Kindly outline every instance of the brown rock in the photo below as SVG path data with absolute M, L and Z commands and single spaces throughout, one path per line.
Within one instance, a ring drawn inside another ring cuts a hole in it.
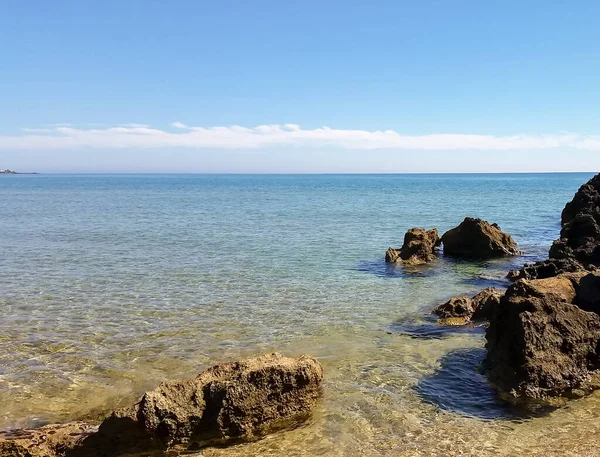
M 577 274 L 539 280 L 519 280 L 510 287 L 493 313 L 486 334 L 488 352 L 486 362 L 489 378 L 501 391 L 508 392 L 514 397 L 543 398 L 575 394 L 584 391 L 590 375 L 600 367 L 600 360 L 598 352 L 600 337 L 600 318 L 597 314 L 584 311 L 575 304 L 576 292 L 572 278 L 577 278 Z
M 465 318 L 470 319 L 475 310 L 475 306 L 471 298 L 464 296 L 452 297 L 449 301 L 448 301 L 436 307 L 433 311 L 433 313 L 438 315 L 441 319 L 456 318 Z
M 209 444 L 222 444 L 243 440 L 252 440 L 271 432 L 293 426 L 306 419 L 320 395 L 323 373 L 321 365 L 312 357 L 304 356 L 297 359 L 287 358 L 276 353 L 257 358 L 214 366 L 192 379 L 162 383 L 156 390 L 146 393 L 136 405 L 115 412 L 101 424 L 98 433 L 90 437 L 70 457 L 111 457 L 126 453 L 130 454 L 160 452 L 170 449 L 184 450 L 194 450 Z
M 402 263 L 408 265 L 415 265 L 424 264 L 433 261 L 437 256 L 437 251 L 441 243 L 437 229 L 426 230 L 422 228 L 412 228 L 405 234 L 403 246 L 399 249 L 389 248 L 386 254 L 386 262 L 393 263 Z
M 458 227 L 447 231 L 442 237 L 442 241 L 444 248 L 444 255 L 472 258 L 488 258 L 505 256 L 510 255 L 519 255 L 520 251 L 511 236 L 503 232 L 497 224 L 491 224 L 480 219 L 466 218 Z
M 33 430 L 21 430 L 0 433 L 0 457 L 73 457 L 164 456 L 167 451 L 176 453 L 197 450 L 204 445 L 213 444 L 219 445 L 258 438 L 267 433 L 294 426 L 306 419 L 321 393 L 322 366 L 313 357 L 287 358 L 275 353 L 261 357 L 213 366 L 193 379 L 166 382 L 144 395 L 139 403 L 115 412 L 98 426 L 82 423 L 48 426 Z

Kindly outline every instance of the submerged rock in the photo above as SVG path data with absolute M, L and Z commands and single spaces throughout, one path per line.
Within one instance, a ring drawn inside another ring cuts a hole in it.
M 69 452 L 81 444 L 83 440 L 98 430 L 98 426 L 91 424 L 81 422 L 58 425 L 50 425 L 35 429 L 23 430 L 23 429 L 0 432 L 0 456 L 5 457 L 48 457 L 67 456 Z
M 426 230 L 423 228 L 412 228 L 405 234 L 403 246 L 399 249 L 389 248 L 386 254 L 385 261 L 391 263 L 400 263 L 408 265 L 416 265 L 428 263 L 434 260 L 437 256 L 437 252 L 441 242 L 437 229 Z
M 556 277 L 536 280 L 519 280 L 510 287 L 493 313 L 486 333 L 487 345 L 486 367 L 490 381 L 502 391 L 516 397 L 539 399 L 580 394 L 594 388 L 589 383 L 590 376 L 600 367 L 600 315 L 585 311 L 577 305 L 589 302 L 592 307 L 597 305 L 591 298 L 597 293 L 598 277 L 588 278 L 589 275 L 567 274 Z
M 454 297 L 448 301 L 436 307 L 432 312 L 442 318 L 437 322 L 442 325 L 461 325 L 469 323 L 471 319 L 476 320 L 485 320 L 489 319 L 494 309 L 499 303 L 501 298 L 504 294 L 504 292 L 493 287 L 490 287 L 483 290 L 471 298 L 464 296 Z
M 437 320 L 437 324 L 442 326 L 451 327 L 458 327 L 465 326 L 470 323 L 470 318 L 468 317 L 448 317 L 446 318 L 441 318 Z
M 204 446 L 213 444 L 220 445 L 246 440 L 253 440 L 271 432 L 295 426 L 307 418 L 320 395 L 323 372 L 321 365 L 313 357 L 288 358 L 275 353 L 261 357 L 214 366 L 192 379 L 165 382 L 156 389 L 145 394 L 138 404 L 114 412 L 101 423 L 97 431 L 89 429 L 77 430 L 72 439 L 56 440 L 58 444 L 43 448 L 45 453 L 27 454 L 20 451 L 37 445 L 44 430 L 30 431 L 19 441 L 0 438 L 0 455 L 10 457 L 81 457 L 154 456 L 164 455 L 166 451 L 183 452 L 197 450 Z
M 467 217 L 459 226 L 446 232 L 441 238 L 444 248 L 444 255 L 447 255 L 470 258 L 489 258 L 516 255 L 521 254 L 516 243 L 511 236 L 503 232 L 497 224 L 491 224 L 480 219 L 471 218 Z

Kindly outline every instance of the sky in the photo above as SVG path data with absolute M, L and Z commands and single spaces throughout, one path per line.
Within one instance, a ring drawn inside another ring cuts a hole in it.
M 598 1 L 483 1 L 479 0 L 365 1 L 111 1 L 72 0 L 11 2 L 0 0 L 0 168 L 42 172 L 172 172 L 295 173 L 600 171 L 600 34 Z

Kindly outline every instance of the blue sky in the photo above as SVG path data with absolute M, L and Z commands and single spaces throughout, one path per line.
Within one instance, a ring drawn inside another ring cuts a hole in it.
M 0 168 L 54 172 L 180 172 L 337 172 L 534 171 L 596 171 L 600 169 L 600 27 L 600 1 L 396 1 L 358 2 L 106 1 L 63 1 L 0 2 Z

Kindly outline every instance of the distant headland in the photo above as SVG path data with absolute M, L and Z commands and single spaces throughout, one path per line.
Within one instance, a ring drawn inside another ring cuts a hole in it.
M 38 173 L 25 173 L 17 172 L 13 170 L 7 169 L 0 169 L 0 174 L 8 174 L 12 175 L 21 174 L 40 174 Z

